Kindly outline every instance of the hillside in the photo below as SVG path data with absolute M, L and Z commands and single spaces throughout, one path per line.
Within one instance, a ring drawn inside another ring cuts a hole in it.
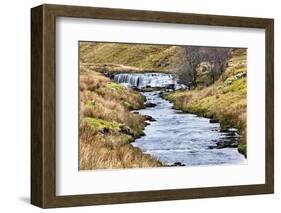
M 183 55 L 182 48 L 177 46 L 159 45 L 148 45 L 136 44 L 138 45 L 115 43 L 106 43 L 84 42 L 80 42 L 80 64 L 91 68 L 101 72 L 115 71 L 120 72 L 147 72 L 151 71 L 168 72 L 175 72 L 178 68 L 183 62 L 182 57 Z
M 246 101 L 247 88 L 246 84 L 247 80 L 246 59 L 247 61 L 246 49 L 235 49 L 232 53 L 230 58 L 228 61 L 228 66 L 217 81 L 213 84 L 209 86 L 195 89 L 189 91 L 175 92 L 164 95 L 165 98 L 173 102 L 174 102 L 174 108 L 182 110 L 185 112 L 194 113 L 202 116 L 220 120 L 219 121 L 223 131 L 233 127 L 238 129 L 240 134 L 242 137 L 238 148 L 240 152 L 246 155 L 246 122 L 247 100 Z
M 79 130 L 80 140 L 80 169 L 85 170 L 109 168 L 136 168 L 162 166 L 161 162 L 149 155 L 142 153 L 140 149 L 133 147 L 130 143 L 138 137 L 145 135 L 143 131 L 146 124 L 147 117 L 133 113 L 130 110 L 144 107 L 144 97 L 137 92 L 123 86 L 115 83 L 101 74 L 88 69 L 81 65 L 80 68 L 81 72 L 80 77 L 80 126 Z

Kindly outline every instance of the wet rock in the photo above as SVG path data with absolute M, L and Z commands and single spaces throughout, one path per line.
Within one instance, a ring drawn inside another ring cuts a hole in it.
M 219 120 L 217 119 L 211 119 L 210 118 L 209 123 L 219 123 Z
M 146 87 L 141 88 L 143 89 L 139 89 L 143 92 L 149 92 L 158 91 L 162 90 L 162 87 L 157 87 L 146 86 Z
M 227 132 L 227 136 L 230 137 L 235 137 L 240 135 L 236 132 Z
M 134 114 L 139 114 L 139 112 L 135 111 L 131 112 Z
M 237 148 L 238 146 L 238 142 L 236 141 L 224 141 L 222 142 L 217 142 L 216 144 L 218 149 L 227 148 Z
M 172 167 L 179 166 L 186 166 L 186 165 L 180 162 L 175 162 L 171 165 Z
M 139 134 L 134 136 L 134 139 L 137 139 L 142 137 L 146 135 L 144 132 L 143 132 L 139 133 Z
M 105 76 L 111 79 L 114 79 L 114 74 L 109 72 L 104 72 L 104 76 Z
M 144 115 L 145 119 L 152 122 L 156 121 L 156 119 L 155 119 L 151 116 L 148 115 Z
M 104 134 L 108 134 L 110 131 L 110 129 L 106 127 L 103 128 L 102 127 L 99 131 L 101 132 L 100 133 Z
M 145 122 L 145 126 L 151 125 L 150 122 L 146 121 Z
M 154 103 L 147 102 L 147 104 L 146 102 L 144 106 L 147 107 L 155 107 L 157 105 Z
M 169 84 L 164 87 L 167 89 L 174 90 L 175 88 L 175 84 Z
M 136 91 L 143 91 L 141 89 L 136 86 L 131 86 L 132 89 Z
M 232 138 L 222 141 L 216 142 L 216 145 L 209 146 L 208 148 L 211 149 L 217 149 L 232 148 L 236 148 L 238 147 L 239 139 L 240 138 Z

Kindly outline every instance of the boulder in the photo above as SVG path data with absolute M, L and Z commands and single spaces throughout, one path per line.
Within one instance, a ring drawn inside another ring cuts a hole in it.
M 155 107 L 157 105 L 155 103 L 147 102 L 147 104 L 146 102 L 144 106 L 147 107 Z
M 151 116 L 148 115 L 144 115 L 145 119 L 151 122 L 156 121 L 156 119 L 155 119 Z
M 164 87 L 167 89 L 174 90 L 175 88 L 175 84 L 169 84 Z

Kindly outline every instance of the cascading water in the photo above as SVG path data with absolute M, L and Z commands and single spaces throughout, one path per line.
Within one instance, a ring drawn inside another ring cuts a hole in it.
M 120 83 L 126 86 L 138 88 L 140 89 L 146 87 L 160 87 L 158 88 L 172 87 L 176 88 L 180 86 L 181 87 L 183 87 L 183 85 L 177 84 L 178 80 L 176 76 L 172 74 L 158 73 L 141 73 L 143 74 L 135 73 L 122 73 L 114 75 L 114 80 L 118 83 Z

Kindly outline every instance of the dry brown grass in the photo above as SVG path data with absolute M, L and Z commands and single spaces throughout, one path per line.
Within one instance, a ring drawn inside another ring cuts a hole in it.
M 129 110 L 143 107 L 144 97 L 132 90 L 115 83 L 101 74 L 87 68 L 81 66 L 80 83 L 80 170 L 102 169 L 131 168 L 149 167 L 162 166 L 161 162 L 149 155 L 142 153 L 140 149 L 134 147 L 129 143 L 143 134 L 145 119 L 142 115 L 134 114 Z M 121 127 L 125 127 L 127 132 L 122 131 Z
M 96 131 L 92 131 L 91 127 L 84 123 L 80 128 L 80 169 L 84 170 L 101 169 L 131 168 L 154 167 L 161 166 L 161 163 L 151 156 L 146 154 L 143 154 L 140 149 L 132 147 L 132 145 L 128 141 L 129 135 L 121 134 L 117 132 L 111 132 L 105 135 L 100 133 Z
M 182 56 L 182 48 L 178 46 L 175 46 L 139 44 L 111 43 L 95 42 L 80 42 L 80 63 L 84 66 L 89 68 L 94 69 L 99 72 L 144 72 L 156 71 L 163 72 L 173 72 L 183 63 Z

